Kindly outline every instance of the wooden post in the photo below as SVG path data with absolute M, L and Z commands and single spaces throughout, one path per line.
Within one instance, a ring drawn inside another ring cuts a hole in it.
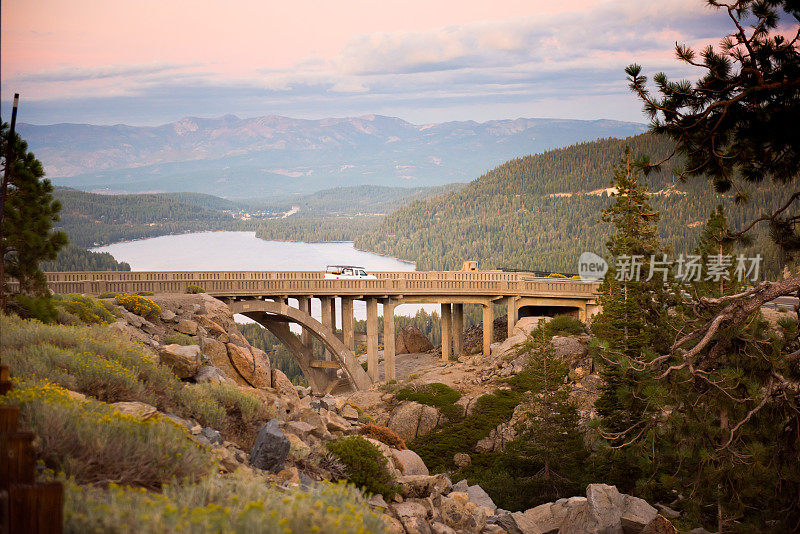
M 33 446 L 34 434 L 30 432 L 18 431 L 19 407 L 5 405 L 0 407 L 0 533 L 52 534 L 61 534 L 63 530 L 63 487 L 59 482 L 43 483 L 36 483 L 36 454 Z M 0 365 L 0 382 L 5 382 L 4 393 L 11 390 L 8 366 Z

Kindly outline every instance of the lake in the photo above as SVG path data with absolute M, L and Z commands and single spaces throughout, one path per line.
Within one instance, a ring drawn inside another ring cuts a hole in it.
M 128 262 L 134 271 L 205 270 L 324 270 L 327 265 L 343 264 L 363 266 L 367 271 L 415 271 L 414 263 L 354 249 L 352 242 L 318 243 L 267 241 L 255 237 L 255 232 L 199 232 L 122 242 L 91 249 L 96 252 L 109 252 L 119 261 Z M 396 314 L 413 315 L 422 307 L 430 312 L 439 308 L 435 305 L 402 305 L 397 307 Z M 354 312 L 357 319 L 366 319 L 366 304 L 356 300 Z M 312 302 L 312 314 L 317 318 L 321 317 L 318 300 Z M 245 320 L 240 315 L 236 320 Z

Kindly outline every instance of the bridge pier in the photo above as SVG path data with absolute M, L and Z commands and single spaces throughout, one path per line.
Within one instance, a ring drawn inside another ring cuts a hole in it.
M 386 382 L 396 379 L 395 356 L 395 326 L 394 315 L 395 301 L 391 299 L 386 299 L 383 304 L 384 340 L 384 378 Z
M 377 302 L 377 298 L 369 298 L 366 300 L 367 308 L 366 333 L 367 341 L 367 358 L 368 366 L 367 373 L 373 383 L 378 381 L 378 353 Z
M 310 297 L 298 297 L 298 309 L 302 312 L 310 316 L 311 314 L 311 301 Z M 312 335 L 311 331 L 307 328 L 303 327 L 301 335 L 301 341 L 304 346 L 312 346 Z
M 515 325 L 518 321 L 518 317 L 517 298 L 514 296 L 509 296 L 507 299 L 507 319 L 508 317 L 507 336 L 512 337 Z
M 341 297 L 341 311 L 343 342 L 348 349 L 355 352 L 355 332 L 354 334 L 355 325 L 353 309 L 353 298 L 347 297 Z
M 441 328 L 442 350 L 442 361 L 448 361 L 451 359 L 452 351 L 452 322 L 451 303 L 441 303 Z
M 491 356 L 491 347 L 494 337 L 494 311 L 492 301 L 487 304 L 483 304 L 483 355 L 487 357 Z
M 454 359 L 458 359 L 463 353 L 463 333 L 464 329 L 463 318 L 463 303 L 454 303 L 452 306 L 452 320 L 453 342 L 453 349 Z

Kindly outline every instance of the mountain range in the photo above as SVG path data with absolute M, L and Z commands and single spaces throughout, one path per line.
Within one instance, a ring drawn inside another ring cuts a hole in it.
M 88 191 L 112 193 L 135 192 L 199 192 L 231 198 L 249 198 L 310 192 L 337 187 L 368 185 L 419 187 L 467 181 L 512 158 L 600 138 L 625 137 L 646 131 L 643 124 L 606 120 L 528 119 L 450 122 L 418 125 L 396 118 L 372 115 L 359 117 L 310 120 L 271 116 L 243 119 L 229 114 L 219 118 L 188 118 L 160 126 L 63 124 L 45 125 L 19 124 L 18 131 L 44 165 L 48 176 L 55 184 Z

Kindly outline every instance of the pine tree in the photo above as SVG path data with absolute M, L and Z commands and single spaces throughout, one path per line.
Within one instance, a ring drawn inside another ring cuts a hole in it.
M 611 184 L 616 190 L 614 204 L 603 212 L 603 220 L 612 224 L 616 230 L 605 245 L 611 257 L 610 267 L 599 289 L 599 302 L 604 310 L 593 321 L 592 330 L 604 344 L 601 395 L 595 404 L 600 420 L 600 429 L 611 448 L 606 451 L 610 479 L 627 490 L 631 489 L 643 472 L 649 469 L 646 458 L 635 446 L 654 431 L 657 406 L 646 392 L 653 384 L 645 365 L 664 347 L 664 304 L 666 297 L 664 274 L 658 270 L 665 259 L 656 228 L 658 214 L 650 207 L 646 185 L 639 180 L 627 149 L 616 170 Z
M 1 128 L 3 151 L 3 166 L 9 181 L 3 200 L 2 220 L 0 220 L 0 258 L 4 266 L 3 292 L 4 296 L 8 277 L 19 281 L 21 293 L 43 295 L 47 292 L 43 274 L 39 268 L 39 262 L 56 259 L 58 250 L 67 243 L 66 233 L 52 231 L 53 223 L 57 221 L 61 205 L 52 196 L 53 188 L 49 180 L 43 180 L 44 172 L 42 165 L 27 148 L 27 144 L 16 134 L 10 139 L 8 124 L 4 123 Z M 14 159 L 10 162 L 5 159 L 10 152 Z

